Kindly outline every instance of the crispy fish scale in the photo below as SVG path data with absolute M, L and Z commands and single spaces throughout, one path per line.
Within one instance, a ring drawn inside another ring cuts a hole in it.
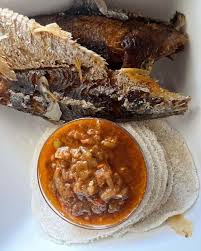
M 162 117 L 179 114 L 183 114 L 187 109 L 190 98 L 179 94 L 173 93 L 161 88 L 155 81 L 148 76 L 148 72 L 137 69 L 124 68 L 113 71 L 108 69 L 105 60 L 95 53 L 81 46 L 72 39 L 70 33 L 63 31 L 57 24 L 50 24 L 46 26 L 42 26 L 33 20 L 13 12 L 6 9 L 0 9 L 0 29 L 2 36 L 0 40 L 0 63 L 1 85 L 0 103 L 22 111 L 41 116 L 54 121 L 66 121 L 76 118 L 86 116 L 92 116 L 108 118 L 118 121 L 148 119 Z
M 2 79 L 1 84 L 4 88 L 4 92 L 0 93 L 0 103 L 5 104 L 19 110 L 41 116 L 56 121 L 68 121 L 80 117 L 86 116 L 103 117 L 118 121 L 135 120 L 149 119 L 177 114 L 181 114 L 186 111 L 189 97 L 185 97 L 178 94 L 171 93 L 159 87 L 156 82 L 149 77 L 137 72 L 132 71 L 132 75 L 123 74 L 119 71 L 115 73 L 111 72 L 107 79 L 96 81 L 91 81 L 86 80 L 81 82 L 79 76 L 75 69 L 63 68 L 46 69 L 22 71 L 16 71 L 17 81 L 11 81 Z M 58 104 L 59 111 L 55 111 L 61 116 L 54 118 L 46 115 L 53 103 Z M 85 73 L 82 77 L 85 78 Z

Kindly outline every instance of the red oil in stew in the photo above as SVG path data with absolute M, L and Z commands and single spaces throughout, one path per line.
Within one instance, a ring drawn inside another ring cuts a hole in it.
M 143 155 L 138 145 L 132 137 L 124 130 L 115 124 L 109 121 L 100 119 L 80 119 L 67 124 L 53 133 L 46 142 L 41 151 L 38 164 L 38 168 L 39 180 L 43 191 L 50 202 L 64 217 L 78 224 L 87 225 L 104 225 L 117 224 L 123 220 L 138 206 L 142 199 L 146 190 L 147 176 L 146 167 Z

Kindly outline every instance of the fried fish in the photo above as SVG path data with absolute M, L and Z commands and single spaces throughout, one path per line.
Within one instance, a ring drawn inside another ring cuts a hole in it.
M 6 9 L 0 9 L 0 93 L 0 103 L 18 110 L 40 116 L 48 119 L 52 121 L 66 121 L 80 117 L 89 116 L 108 118 L 117 121 L 139 120 L 156 118 L 179 114 L 183 114 L 187 110 L 190 97 L 170 92 L 162 88 L 150 77 L 146 71 L 132 68 L 122 68 L 119 70 L 109 70 L 104 59 L 97 54 L 81 46 L 71 38 L 71 34 L 61 29 L 57 24 L 41 25 L 34 20 L 18 14 Z
M 84 7 L 81 8 L 74 7 L 64 12 L 56 14 L 35 16 L 34 19 L 41 24 L 44 25 L 55 22 L 64 30 L 72 33 L 73 39 L 77 40 L 80 44 L 97 53 L 107 60 L 110 69 L 119 69 L 123 67 L 136 68 L 151 69 L 154 62 L 163 57 L 168 57 L 184 49 L 184 47 L 188 39 L 186 34 L 180 30 L 182 25 L 183 27 L 185 16 L 177 12 L 171 22 L 167 23 L 138 15 L 118 12 L 110 13 L 106 12 L 106 17 L 97 9 Z M 107 17 L 112 15 L 112 18 Z

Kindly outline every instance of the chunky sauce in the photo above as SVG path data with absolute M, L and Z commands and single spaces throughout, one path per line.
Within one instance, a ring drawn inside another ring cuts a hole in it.
M 51 204 L 66 218 L 75 223 L 83 225 L 107 225 L 116 224 L 124 220 L 140 203 L 144 195 L 146 187 L 147 177 L 146 167 L 143 155 L 138 145 L 132 137 L 121 128 L 110 121 L 95 119 L 81 119 L 69 123 L 56 131 L 48 138 L 41 151 L 38 164 L 38 172 L 40 185 L 45 195 Z

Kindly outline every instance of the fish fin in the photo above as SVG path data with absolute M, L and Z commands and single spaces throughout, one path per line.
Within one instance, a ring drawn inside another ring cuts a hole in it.
M 128 19 L 128 15 L 122 11 L 120 10 L 112 10 L 108 9 L 108 8 L 104 0 L 92 0 L 96 5 L 99 11 L 105 16 L 109 18 L 113 18 L 121 20 L 126 20 Z
M 89 14 L 93 14 L 95 10 L 98 14 L 100 14 L 109 18 L 112 18 L 122 20 L 126 20 L 128 19 L 128 15 L 124 11 L 115 9 L 110 9 L 108 8 L 106 3 L 105 0 L 86 0 L 82 1 L 78 0 L 74 2 L 74 7 L 78 8 L 78 9 L 83 7 L 87 9 L 85 10 L 88 10 Z
M 50 24 L 36 28 L 33 30 L 33 34 L 36 34 L 45 32 L 56 36 L 59 37 L 64 40 L 67 40 L 72 38 L 71 33 L 69 33 L 65 31 L 64 31 L 55 23 L 50 23 Z
M 185 28 L 186 20 L 185 15 L 179 12 L 176 12 L 172 19 L 171 18 L 170 22 L 174 27 L 175 29 L 179 31 L 183 31 L 184 26 Z
M 107 5 L 106 4 L 104 0 L 92 0 L 89 2 L 94 2 L 94 3 L 97 7 L 100 12 L 104 15 L 106 15 L 108 11 Z
M 150 72 L 146 70 L 137 68 L 121 68 L 121 72 L 125 74 L 134 75 L 138 74 L 140 75 L 149 76 Z
M 76 58 L 74 64 L 76 68 L 76 69 L 78 72 L 81 83 L 83 83 L 83 78 L 81 66 L 81 62 L 80 62 L 79 58 Z
M 141 67 L 147 71 L 148 73 L 149 71 L 149 75 L 151 73 L 154 63 L 154 59 L 149 58 L 143 62 L 141 66 Z

